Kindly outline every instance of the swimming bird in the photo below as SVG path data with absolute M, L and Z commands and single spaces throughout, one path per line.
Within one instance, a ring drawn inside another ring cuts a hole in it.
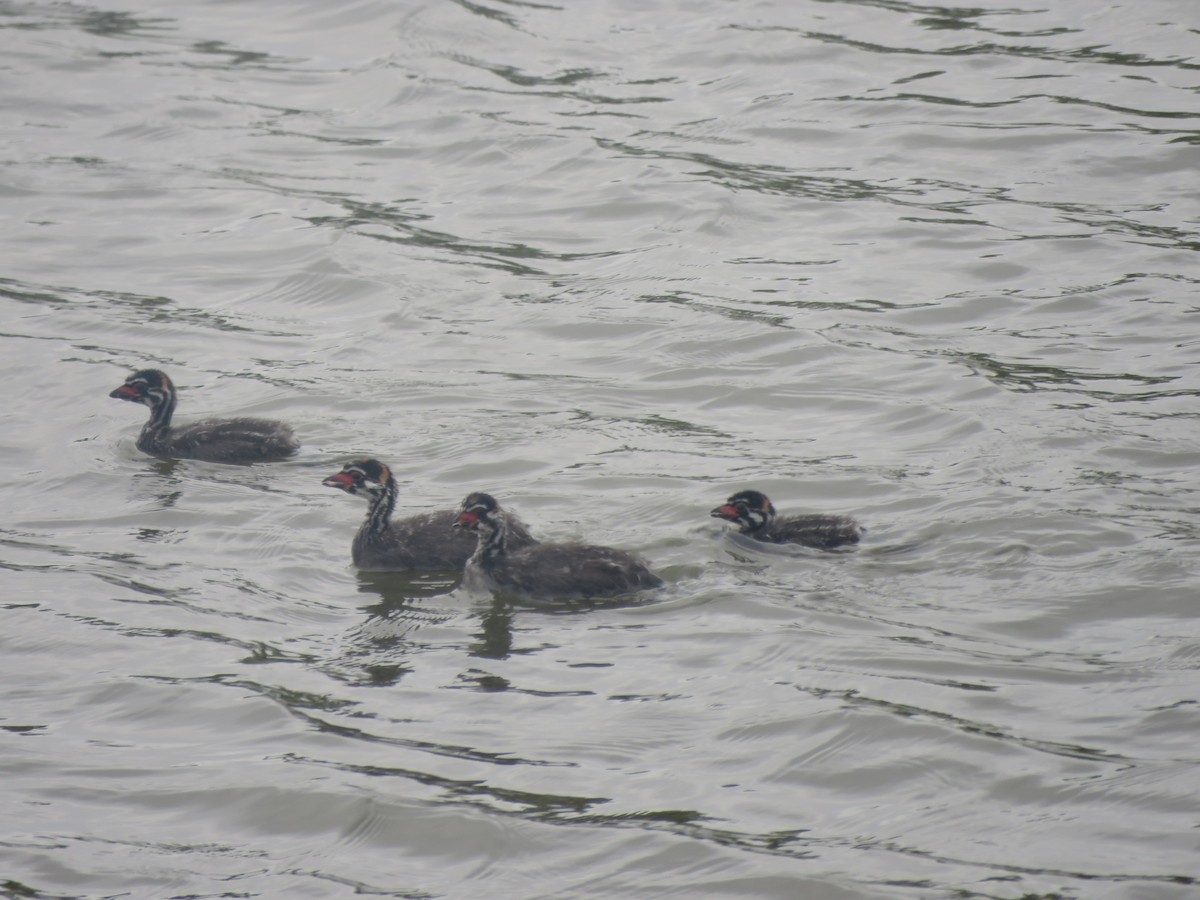
M 477 492 L 466 496 L 455 526 L 478 534 L 478 547 L 465 565 L 463 583 L 468 589 L 495 591 L 532 599 L 589 599 L 604 598 L 662 586 L 663 582 L 642 559 L 631 553 L 610 547 L 580 543 L 539 543 L 519 549 L 512 547 L 512 523 L 509 516 L 491 495 Z
M 730 496 L 724 504 L 711 510 L 710 515 L 739 525 L 741 534 L 759 541 L 778 544 L 794 544 L 820 549 L 831 549 L 841 546 L 858 543 L 864 530 L 853 518 L 838 515 L 810 514 L 778 518 L 775 508 L 767 496 L 757 490 L 744 490 Z
M 291 427 L 281 422 L 256 418 L 209 419 L 182 426 L 172 426 L 172 418 L 176 405 L 176 389 L 170 378 L 160 369 L 143 369 L 129 375 L 121 386 L 110 392 L 110 397 L 146 405 L 150 410 L 150 415 L 137 440 L 136 446 L 145 453 L 158 457 L 186 458 L 228 463 L 261 461 L 282 458 L 294 452 L 299 446 Z
M 345 464 L 341 471 L 324 479 L 322 484 L 368 500 L 367 516 L 353 538 L 351 552 L 354 565 L 363 570 L 386 571 L 431 571 L 460 572 L 475 550 L 477 543 L 473 535 L 452 529 L 458 517 L 458 511 L 448 510 L 422 513 L 397 520 L 392 519 L 398 493 L 396 482 L 388 466 L 374 458 L 361 458 Z M 536 543 L 523 524 L 516 520 L 510 523 L 510 541 L 517 549 Z

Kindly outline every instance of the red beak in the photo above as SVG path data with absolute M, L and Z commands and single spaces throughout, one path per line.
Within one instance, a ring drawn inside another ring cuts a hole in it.
M 462 512 L 452 527 L 464 527 L 470 530 L 476 530 L 480 520 L 476 514 L 469 512 Z
M 110 392 L 110 397 L 134 401 L 138 400 L 140 395 L 137 389 L 129 385 L 123 385 Z
M 322 483 L 325 486 L 337 488 L 347 491 L 351 491 L 354 486 L 354 478 L 347 473 L 342 472 L 325 478 Z
M 738 509 L 732 505 L 726 504 L 713 509 L 710 514 L 713 517 L 718 517 L 732 521 L 736 521 L 739 517 Z

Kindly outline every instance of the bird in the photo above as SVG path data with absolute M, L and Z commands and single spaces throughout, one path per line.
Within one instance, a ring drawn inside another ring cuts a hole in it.
M 740 533 L 755 540 L 777 544 L 793 544 L 825 550 L 858 543 L 864 530 L 852 517 L 838 515 L 812 514 L 777 518 L 776 509 L 764 493 L 754 490 L 742 490 L 730 496 L 724 504 L 711 510 L 710 515 L 740 525 Z
M 477 534 L 478 545 L 464 568 L 463 586 L 470 590 L 495 592 L 536 600 L 585 600 L 606 598 L 662 586 L 663 580 L 650 569 L 646 562 L 634 554 L 610 547 L 580 543 L 538 543 L 518 549 L 512 546 L 512 519 L 489 493 L 474 492 L 468 495 L 462 503 L 455 526 Z
M 176 405 L 176 388 L 170 378 L 159 369 L 142 369 L 128 376 L 122 385 L 109 393 L 110 397 L 147 405 L 151 416 L 140 432 L 136 445 L 142 452 L 159 457 L 195 459 L 215 462 L 236 463 L 280 459 L 297 451 L 299 444 L 291 427 L 281 422 L 256 418 L 208 419 L 174 428 L 171 423 Z
M 428 512 L 396 520 L 391 519 L 397 499 L 396 482 L 388 466 L 375 458 L 360 458 L 345 464 L 341 471 L 324 479 L 321 484 L 367 499 L 367 514 L 350 547 L 353 564 L 361 570 L 414 572 L 418 571 L 461 572 L 475 550 L 476 542 L 472 535 L 452 530 L 459 513 L 454 510 Z M 511 522 L 510 540 L 515 547 L 525 547 L 535 542 L 522 522 Z

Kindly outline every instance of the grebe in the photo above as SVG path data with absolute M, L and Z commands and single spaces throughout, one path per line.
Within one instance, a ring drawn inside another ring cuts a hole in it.
M 830 549 L 859 542 L 863 529 L 854 519 L 845 516 L 813 514 L 779 518 L 771 501 L 759 491 L 745 490 L 731 495 L 725 504 L 712 510 L 710 515 L 741 525 L 740 533 L 755 540 L 778 544 L 795 544 L 818 549 Z
M 493 497 L 485 493 L 471 493 L 463 502 L 455 526 L 478 534 L 478 546 L 465 566 L 463 583 L 468 589 L 497 591 L 534 599 L 587 599 L 608 597 L 661 586 L 663 582 L 638 556 L 615 548 L 577 543 L 540 543 L 520 549 L 512 547 L 512 522 Z
M 170 378 L 162 371 L 155 369 L 143 369 L 128 376 L 123 385 L 110 392 L 110 397 L 143 404 L 150 408 L 150 417 L 138 437 L 136 446 L 147 454 L 163 457 L 186 458 L 218 462 L 249 462 L 282 458 L 294 452 L 300 446 L 291 428 L 280 422 L 255 418 L 211 419 L 173 428 L 171 422 L 176 404 L 176 389 Z
M 472 535 L 452 530 L 459 513 L 449 510 L 425 513 L 392 521 L 397 495 L 396 483 L 388 467 L 377 459 L 365 458 L 347 463 L 340 472 L 324 479 L 322 484 L 367 499 L 368 505 L 367 516 L 352 541 L 352 559 L 355 566 L 363 570 L 384 571 L 430 571 L 461 572 L 477 543 Z M 535 542 L 521 522 L 511 522 L 510 540 L 516 547 L 525 547 Z

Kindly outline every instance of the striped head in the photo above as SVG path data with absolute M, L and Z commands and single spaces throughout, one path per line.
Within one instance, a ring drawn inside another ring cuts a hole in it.
M 726 503 L 710 511 L 710 516 L 724 519 L 739 525 L 743 532 L 757 531 L 769 527 L 776 514 L 775 508 L 766 495 L 754 490 L 745 490 L 734 494 L 727 499 Z
M 110 392 L 109 397 L 145 404 L 152 409 L 158 409 L 167 406 L 173 407 L 176 395 L 175 387 L 169 377 L 162 370 L 152 369 L 144 369 L 129 375 L 121 386 Z
M 325 486 L 340 489 L 351 495 L 362 497 L 370 502 L 375 502 L 395 487 L 390 470 L 384 463 L 372 458 L 363 458 L 346 463 L 340 472 L 326 478 L 321 482 Z
M 504 526 L 503 512 L 495 499 L 491 495 L 480 492 L 474 492 L 465 498 L 460 508 L 460 513 L 453 527 L 465 529 L 471 531 L 478 531 L 482 528 L 490 532 L 500 530 Z

